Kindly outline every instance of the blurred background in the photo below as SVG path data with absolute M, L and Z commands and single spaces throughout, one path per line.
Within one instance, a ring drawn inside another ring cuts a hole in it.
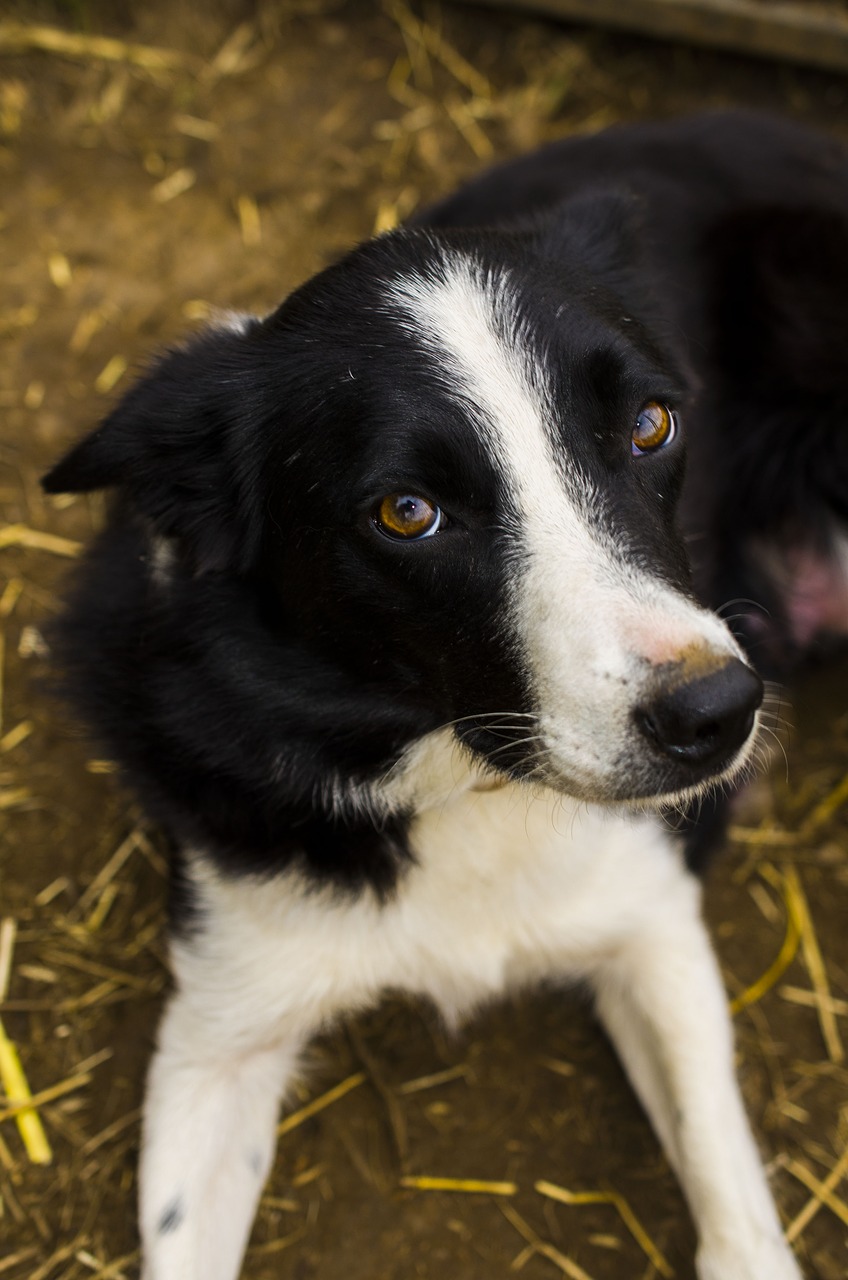
M 139 1275 L 134 1203 L 139 1098 L 167 979 L 163 950 L 164 846 L 123 793 L 119 779 L 49 694 L 50 655 L 44 633 L 75 555 L 101 519 L 99 499 L 42 498 L 38 475 L 72 439 L 93 426 L 156 348 L 193 331 L 218 307 L 262 312 L 361 238 L 388 227 L 489 163 L 555 138 L 624 121 L 736 104 L 779 110 L 848 138 L 848 5 L 752 0 L 607 0 L 526 5 L 363 3 L 341 0 L 71 0 L 57 4 L 4 2 L 0 15 L 0 708 L 0 1278 L 74 1280 Z M 244 1272 L 250 1280 L 332 1278 L 649 1280 L 660 1275 L 692 1280 L 693 1237 L 683 1202 L 648 1126 L 580 993 L 547 990 L 486 1011 L 458 1037 L 447 1036 L 429 1009 L 390 1002 L 318 1044 L 264 1197 Z M 746 798 L 707 885 L 708 910 L 736 1013 L 741 1078 L 788 1229 L 810 1277 L 840 1280 L 848 1273 L 848 1079 L 842 1049 L 848 1030 L 848 783 L 848 672 L 843 665 L 813 672 L 786 713 L 786 754 Z M 569 1205 L 538 1191 L 540 1181 L 566 1189 Z M 29 1087 L 40 1126 L 14 1100 Z M 432 1190 L 420 1177 L 458 1179 L 455 1190 Z M 504 1185 L 472 1193 L 467 1179 Z

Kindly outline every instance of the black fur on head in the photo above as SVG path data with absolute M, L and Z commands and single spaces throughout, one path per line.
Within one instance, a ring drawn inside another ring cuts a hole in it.
M 244 569 L 256 558 L 262 531 L 262 486 L 261 407 L 256 401 L 256 385 L 244 355 L 257 322 L 250 320 L 239 330 L 215 330 L 159 358 L 145 377 L 129 391 L 97 430 L 77 444 L 44 478 L 43 487 L 51 493 L 117 488 L 162 536 L 176 538 L 197 570 Z
M 280 867 L 291 861 L 344 882 L 388 884 L 406 853 L 404 813 L 379 811 L 367 786 L 393 765 L 404 748 L 438 727 L 462 720 L 466 738 L 508 771 L 521 765 L 523 737 L 532 733 L 529 693 L 514 636 L 505 629 L 503 531 L 512 516 L 501 470 L 475 431 L 446 371 L 386 304 L 391 279 L 410 272 L 431 273 L 442 252 L 470 252 L 521 283 L 517 296 L 522 330 L 557 378 L 564 422 L 597 423 L 574 445 L 586 474 L 612 475 L 646 553 L 676 580 L 685 579 L 685 560 L 668 535 L 680 462 L 658 463 L 630 480 L 628 421 L 658 379 L 681 394 L 676 359 L 668 354 L 646 291 L 625 306 L 617 296 L 638 269 L 628 202 L 602 194 L 595 223 L 585 201 L 564 212 L 555 243 L 549 228 L 482 234 L 404 231 L 364 246 L 299 289 L 274 315 L 208 333 L 159 359 L 95 432 L 76 446 L 44 479 L 49 492 L 112 488 L 117 492 L 109 527 L 88 556 L 57 638 L 71 696 L 153 813 L 183 845 L 207 847 L 226 866 Z M 412 548 L 376 534 L 371 516 L 380 497 L 399 490 L 435 494 L 452 515 L 444 535 Z M 526 715 L 512 747 L 480 726 L 505 711 Z M 589 341 L 598 358 L 572 374 Z

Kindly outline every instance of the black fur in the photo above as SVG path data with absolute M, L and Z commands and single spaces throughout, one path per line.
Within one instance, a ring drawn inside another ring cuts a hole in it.
M 387 892 L 410 856 L 404 814 L 384 821 L 353 801 L 354 785 L 381 776 L 407 744 L 453 719 L 471 749 L 487 756 L 505 745 L 485 730 L 486 713 L 529 710 L 528 692 L 501 620 L 505 586 L 500 541 L 510 501 L 458 403 L 444 394 L 443 372 L 385 305 L 387 284 L 409 270 L 430 271 L 436 243 L 466 249 L 516 282 L 524 331 L 555 370 L 565 446 L 609 498 L 605 512 L 632 558 L 644 560 L 686 592 L 691 580 L 680 527 L 691 549 L 696 591 L 711 606 L 750 596 L 770 611 L 742 617 L 739 633 L 766 673 L 783 677 L 802 654 L 757 546 L 803 540 L 825 557 L 831 517 L 848 517 L 844 299 L 848 282 L 848 161 L 833 141 L 783 122 L 733 114 L 625 129 L 565 142 L 501 167 L 415 219 L 415 225 L 361 247 L 297 291 L 268 319 L 205 335 L 163 356 L 99 427 L 47 475 L 47 491 L 117 490 L 110 524 L 87 557 L 59 630 L 59 646 L 70 695 L 153 815 L 181 845 L 202 844 L 225 870 L 270 871 L 294 862 L 317 880 Z M 656 394 L 683 411 L 690 459 L 685 485 L 681 448 L 639 470 L 623 467 L 618 424 Z M 375 534 L 368 515 L 382 494 L 413 485 L 451 509 L 451 525 L 435 546 L 393 544 Z M 500 767 L 520 775 L 528 757 L 519 733 Z M 167 581 L 159 581 L 150 561 L 161 538 L 169 539 Z M 701 848 L 708 824 L 691 819 L 691 848 Z M 711 805 L 708 825 L 720 826 L 719 807 Z
M 181 1225 L 184 1219 L 184 1210 L 180 1201 L 176 1200 L 168 1207 L 161 1217 L 159 1225 L 159 1230 L 160 1234 L 165 1235 L 177 1230 Z

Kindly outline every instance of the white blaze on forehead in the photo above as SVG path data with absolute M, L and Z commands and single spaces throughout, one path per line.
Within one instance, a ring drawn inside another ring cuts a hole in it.
M 586 499 L 592 492 L 574 466 L 571 478 L 557 456 L 548 425 L 556 420 L 552 389 L 525 323 L 521 320 L 516 292 L 506 271 L 492 273 L 470 259 L 444 256 L 441 275 L 400 278 L 392 284 L 392 297 L 412 322 L 414 336 L 436 355 L 442 366 L 446 385 L 477 408 L 476 422 L 490 437 L 496 462 L 508 482 L 523 522 L 529 516 L 550 518 L 556 512 L 560 520 L 582 525 L 573 504 L 578 486 Z
M 539 345 L 521 316 L 517 294 L 507 271 L 495 273 L 468 258 L 443 255 L 440 275 L 407 277 L 392 283 L 392 297 L 406 313 L 415 339 L 432 352 L 440 366 L 447 391 L 469 405 L 475 425 L 490 444 L 491 458 L 508 485 L 513 511 L 506 516 L 525 561 L 520 567 L 522 596 L 536 595 L 535 612 L 560 611 L 563 595 L 581 602 L 576 608 L 589 609 L 591 597 L 580 594 L 587 578 L 605 579 L 610 586 L 628 578 L 628 589 L 643 600 L 658 583 L 630 571 L 602 521 L 602 496 L 555 436 L 561 415 Z

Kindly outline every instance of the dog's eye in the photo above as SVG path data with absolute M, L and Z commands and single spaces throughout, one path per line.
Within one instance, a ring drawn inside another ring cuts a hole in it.
M 631 437 L 633 454 L 637 455 L 652 452 L 670 444 L 677 434 L 677 416 L 664 404 L 652 401 L 645 405 L 636 418 Z
M 378 528 L 388 536 L 396 539 L 411 540 L 421 539 L 433 535 L 440 529 L 443 519 L 441 509 L 421 496 L 409 494 L 392 494 L 382 499 L 374 513 L 373 519 Z

